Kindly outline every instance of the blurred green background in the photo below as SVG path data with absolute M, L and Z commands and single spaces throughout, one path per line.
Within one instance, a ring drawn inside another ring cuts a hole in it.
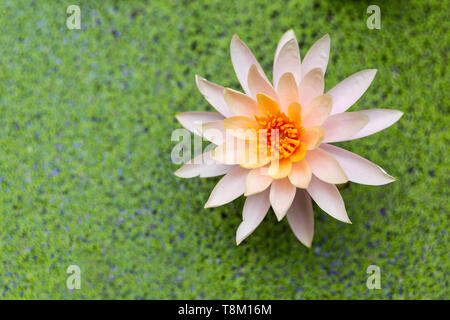
M 0 298 L 219 299 L 331 299 L 429 299 L 449 297 L 449 164 L 447 148 L 449 140 L 449 10 L 447 1 L 230 1 L 4 1 L 0 5 L 0 215 Z M 311 250 L 298 243 L 285 220 L 277 224 L 272 210 L 254 233 L 237 248 L 234 236 L 240 221 L 244 198 L 217 209 L 202 208 L 218 178 L 182 180 L 172 175 L 178 166 L 170 162 L 172 130 L 181 127 L 173 117 L 177 112 L 213 110 L 196 89 L 194 75 L 240 90 L 229 56 L 229 41 L 235 32 L 250 46 L 271 79 L 272 58 L 279 38 L 289 28 L 295 29 L 302 54 L 326 32 L 331 35 L 331 54 L 326 77 L 327 89 L 360 69 L 377 68 L 379 72 L 370 88 L 351 110 L 379 107 L 403 110 L 404 118 L 387 130 L 364 139 L 340 144 L 385 168 L 399 180 L 382 188 L 353 184 L 342 192 L 353 225 L 342 224 L 315 207 L 315 236 Z M 81 30 L 66 29 L 66 8 L 73 3 L 81 7 Z M 381 9 L 381 30 L 369 30 L 366 26 L 368 4 L 378 4 Z M 67 267 L 73 263 L 81 267 L 81 290 L 66 289 Z M 381 290 L 368 290 L 366 268 L 373 263 L 381 268 Z

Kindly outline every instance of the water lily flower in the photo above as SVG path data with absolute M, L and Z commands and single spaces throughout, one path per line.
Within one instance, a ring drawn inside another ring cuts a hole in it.
M 242 195 L 246 196 L 243 212 L 243 220 L 237 229 L 236 240 L 238 245 L 258 227 L 271 206 L 279 222 L 286 216 L 293 232 L 300 242 L 309 247 L 312 243 L 314 228 L 313 210 L 311 199 L 325 212 L 342 222 L 351 223 L 346 211 L 344 202 L 336 185 L 349 181 L 367 185 L 383 185 L 395 181 L 382 168 L 366 159 L 330 143 L 353 140 L 368 136 L 387 128 L 400 119 L 402 111 L 387 109 L 371 109 L 352 112 L 346 112 L 367 90 L 375 76 L 377 70 L 369 69 L 354 73 L 324 94 L 324 76 L 328 63 L 330 47 L 330 37 L 326 34 L 315 43 L 301 60 L 298 43 L 294 33 L 291 29 L 283 35 L 276 49 L 273 67 L 273 79 L 271 83 L 253 54 L 237 35 L 233 36 L 230 47 L 232 63 L 244 93 L 215 84 L 196 75 L 197 88 L 217 112 L 187 112 L 176 115 L 179 122 L 187 129 L 214 143 L 217 147 L 202 154 L 203 162 L 190 161 L 176 171 L 175 175 L 185 178 L 223 176 L 212 191 L 205 207 L 217 207 L 230 202 Z M 207 136 L 208 129 L 224 132 L 222 136 Z M 240 147 L 233 143 L 236 139 L 245 141 Z M 255 134 L 249 138 L 248 132 Z

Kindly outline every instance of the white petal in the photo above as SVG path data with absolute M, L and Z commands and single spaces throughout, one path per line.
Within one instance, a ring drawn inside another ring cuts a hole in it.
M 223 120 L 224 116 L 216 112 L 185 112 L 176 115 L 176 119 L 180 122 L 183 127 L 192 132 L 196 134 L 199 134 L 198 128 L 204 123 L 214 121 Z
M 244 205 L 243 212 L 243 220 L 239 226 L 236 233 L 236 240 L 237 246 L 254 231 L 262 221 L 266 215 L 270 207 L 269 194 L 269 190 L 265 191 L 252 196 L 247 197 Z
M 257 65 L 252 65 L 248 73 L 248 83 L 250 95 L 253 99 L 256 99 L 256 95 L 262 93 L 267 95 L 273 99 L 278 102 L 278 98 L 277 94 L 272 86 L 268 80 L 264 78 L 264 77 L 258 70 Z
M 243 168 L 239 166 L 234 166 L 232 170 L 227 173 L 216 185 L 213 190 L 206 204 L 205 203 L 205 208 L 221 206 L 234 200 L 243 194 L 245 189 L 245 181 L 248 170 Z
M 346 112 L 330 116 L 322 125 L 325 133 L 323 142 L 339 142 L 349 140 L 369 122 L 369 117 L 361 113 L 353 112 Z
M 340 184 L 345 183 L 349 180 L 340 165 L 338 161 L 331 155 L 327 152 L 319 148 L 314 150 L 308 151 L 305 158 L 309 165 L 313 174 L 322 181 L 333 184 Z
M 224 144 L 219 145 L 211 151 L 211 158 L 222 164 L 234 165 L 239 163 L 242 155 L 243 155 L 246 149 L 246 144 L 244 140 L 239 139 L 232 137 L 228 135 Z
M 275 213 L 279 222 L 286 214 L 294 198 L 296 191 L 296 187 L 292 185 L 287 177 L 282 179 L 273 180 L 270 191 L 270 202 Z
M 254 194 L 259 193 L 267 189 L 271 184 L 273 179 L 266 173 L 263 172 L 268 170 L 266 167 L 251 169 L 247 176 L 246 181 L 245 196 L 249 196 Z
M 292 39 L 296 40 L 295 32 L 291 29 L 290 29 L 282 35 L 278 44 L 277 47 L 274 59 L 274 64 L 278 57 L 279 53 L 284 45 L 286 43 L 290 40 Z
M 184 178 L 192 178 L 197 176 L 204 177 L 212 177 L 221 175 L 225 174 L 230 171 L 234 167 L 229 165 L 221 164 L 210 158 L 210 152 L 206 152 L 192 159 L 177 170 L 174 174 L 179 177 Z
M 307 247 L 311 247 L 314 231 L 314 223 L 313 210 L 311 201 L 310 197 L 306 191 L 302 190 L 297 190 L 296 195 L 292 204 L 287 214 L 287 219 L 290 226 L 297 239 Z
M 328 62 L 330 49 L 330 38 L 328 34 L 326 34 L 313 45 L 307 53 L 304 58 L 302 64 L 302 78 L 310 71 L 315 68 L 320 68 L 323 72 L 325 74 Z
M 224 97 L 227 104 L 234 114 L 240 116 L 247 116 L 253 119 L 254 115 L 258 113 L 256 101 L 247 95 L 232 89 L 224 89 Z
M 302 160 L 295 162 L 292 163 L 292 167 L 291 171 L 288 176 L 288 177 L 292 184 L 298 188 L 305 189 L 307 188 L 311 179 L 312 174 L 311 169 L 308 163 L 305 159 L 302 159 Z
M 323 144 L 319 147 L 329 153 L 337 160 L 347 176 L 349 180 L 358 183 L 368 185 L 383 185 L 395 181 L 395 179 L 386 173 L 383 169 L 366 159 L 358 155 L 344 149 L 331 145 Z
M 299 50 L 298 44 L 295 38 L 292 38 L 284 44 L 279 53 L 277 58 L 274 62 L 273 73 L 273 83 L 276 88 L 279 80 L 284 73 L 289 72 L 293 74 L 297 85 L 300 83 L 301 71 L 300 51 Z
M 395 123 L 400 119 L 403 114 L 401 111 L 392 109 L 371 109 L 365 110 L 356 111 L 356 113 L 361 113 L 369 117 L 369 123 L 365 126 L 353 136 L 352 136 L 351 140 L 361 138 L 376 133 L 385 129 Z
M 288 110 L 289 106 L 292 102 L 299 102 L 298 91 L 298 87 L 295 79 L 292 73 L 288 72 L 283 74 L 280 79 L 278 83 L 277 91 L 280 101 L 280 107 L 282 111 L 286 114 L 288 114 Z
M 217 145 L 220 145 L 224 143 L 227 136 L 226 130 L 225 129 L 223 125 L 223 120 L 218 120 L 220 121 L 215 121 L 203 123 L 202 125 L 197 128 L 197 132 L 201 134 L 202 137 L 211 142 Z
M 368 88 L 373 80 L 377 71 L 376 69 L 369 69 L 358 72 L 343 80 L 330 90 L 327 92 L 332 96 L 333 100 L 333 107 L 331 113 L 332 115 L 344 112 L 356 102 L 364 93 Z
M 236 74 L 238 78 L 245 93 L 250 94 L 248 83 L 248 74 L 251 66 L 256 65 L 257 69 L 264 79 L 268 81 L 267 77 L 265 75 L 263 70 L 257 61 L 253 54 L 243 41 L 242 42 L 236 34 L 234 34 L 231 41 L 230 47 L 230 51 L 232 63 Z
M 344 202 L 336 186 L 322 181 L 313 175 L 310 183 L 307 190 L 312 198 L 320 208 L 331 216 L 340 221 L 347 223 L 351 223 L 349 219 L 346 211 Z
M 300 83 L 299 88 L 299 101 L 301 105 L 306 107 L 313 99 L 323 94 L 324 88 L 324 76 L 323 71 L 319 68 L 315 68 L 306 74 Z
M 329 115 L 331 111 L 332 105 L 332 100 L 331 96 L 325 94 L 319 96 L 315 98 L 310 102 L 306 108 L 302 108 L 303 127 L 308 128 L 314 126 L 321 126 L 325 122 Z
M 207 101 L 220 113 L 224 116 L 227 117 L 233 116 L 233 114 L 226 104 L 224 99 L 223 94 L 224 87 L 214 83 L 210 82 L 196 74 L 195 80 L 196 78 L 196 83 L 199 90 Z

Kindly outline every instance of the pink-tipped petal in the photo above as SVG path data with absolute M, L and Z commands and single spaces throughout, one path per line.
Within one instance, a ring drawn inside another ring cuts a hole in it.
M 311 197 L 321 209 L 337 220 L 347 223 L 352 223 L 349 219 L 346 211 L 344 202 L 336 186 L 335 185 L 326 183 L 320 180 L 313 175 L 311 181 L 307 190 Z
M 312 173 L 318 178 L 323 181 L 328 183 L 335 184 L 341 184 L 349 181 L 344 171 L 339 164 L 339 162 L 331 155 L 327 152 L 319 148 L 316 149 L 307 152 L 306 156 L 306 160 L 311 168 Z
M 257 65 L 252 65 L 248 73 L 248 77 L 249 95 L 256 100 L 257 94 L 265 94 L 270 97 L 276 101 L 278 101 L 278 96 L 274 89 L 268 80 L 264 78 L 264 77 L 258 70 Z
M 273 180 L 267 173 L 267 167 L 263 168 L 257 168 L 250 170 L 247 176 L 246 181 L 245 192 L 245 196 L 253 195 L 261 192 L 265 190 L 269 187 Z
M 323 71 L 319 68 L 315 68 L 310 71 L 306 74 L 302 80 L 299 85 L 299 101 L 302 106 L 306 106 L 315 98 L 323 94 L 324 88 L 324 76 Z
M 278 55 L 277 60 L 274 61 L 273 74 L 273 83 L 276 88 L 279 81 L 283 74 L 287 72 L 292 73 L 295 79 L 296 84 L 300 84 L 301 74 L 301 66 L 300 53 L 298 45 L 296 39 L 291 39 L 285 43 L 281 49 Z
M 236 34 L 234 34 L 231 41 L 230 47 L 230 51 L 232 63 L 236 74 L 238 78 L 245 93 L 250 94 L 248 82 L 248 74 L 251 66 L 254 65 L 258 68 L 257 69 L 264 79 L 268 81 L 267 77 L 265 75 L 263 70 L 260 65 L 251 51 L 244 42 L 242 42 Z
M 205 208 L 221 206 L 234 200 L 243 194 L 245 190 L 245 180 L 249 170 L 243 168 L 239 166 L 235 166 L 218 182 L 211 193 L 209 198 L 206 204 L 205 203 Z
M 361 113 L 369 117 L 369 121 L 366 126 L 365 126 L 353 136 L 352 136 L 351 140 L 360 138 L 374 134 L 387 128 L 395 123 L 402 117 L 403 113 L 402 111 L 391 109 L 371 109 L 365 110 L 356 111 L 356 113 Z
M 358 72 L 343 80 L 330 90 L 327 92 L 332 96 L 333 100 L 333 107 L 331 113 L 332 115 L 344 112 L 354 104 L 364 93 L 368 88 L 376 75 L 377 69 L 369 69 Z
M 252 196 L 247 197 L 244 205 L 243 212 L 243 220 L 239 226 L 236 233 L 236 240 L 237 246 L 254 231 L 262 221 L 266 215 L 270 207 L 269 194 L 269 190 L 265 191 Z
M 312 203 L 310 197 L 306 191 L 302 190 L 297 190 L 296 195 L 292 204 L 287 214 L 287 219 L 290 226 L 293 232 L 299 241 L 307 247 L 311 247 L 314 231 L 314 221 Z
M 198 130 L 203 123 L 221 120 L 223 120 L 224 116 L 216 112 L 184 112 L 176 115 L 176 119 L 180 122 L 183 127 L 195 134 L 200 134 Z
M 225 174 L 231 170 L 233 166 L 222 164 L 217 162 L 210 157 L 210 152 L 206 152 L 190 160 L 177 170 L 173 173 L 178 177 L 185 178 L 192 178 L 198 176 L 202 178 L 219 176 Z
M 330 116 L 322 125 L 324 132 L 324 143 L 331 142 L 339 142 L 349 140 L 368 123 L 369 117 L 364 114 L 356 112 L 346 112 Z
M 310 71 L 315 68 L 320 68 L 324 75 L 326 71 L 329 58 L 330 46 L 330 38 L 328 34 L 327 34 L 318 40 L 316 42 L 310 49 L 305 56 L 302 63 L 302 78 Z
M 286 214 L 294 198 L 296 191 L 296 186 L 292 185 L 288 178 L 282 178 L 284 179 L 273 180 L 270 190 L 270 202 L 278 220 L 281 221 Z
M 258 112 L 257 107 L 256 101 L 244 94 L 235 90 L 226 88 L 223 93 L 224 97 L 227 104 L 234 114 L 240 116 L 245 116 L 253 118 L 256 113 Z
M 211 82 L 203 78 L 196 74 L 195 78 L 197 86 L 199 90 L 206 100 L 220 113 L 226 117 L 234 115 L 227 105 L 224 99 L 223 94 L 224 87 L 220 85 Z
M 292 73 L 288 72 L 283 74 L 278 82 L 277 91 L 280 101 L 280 107 L 282 111 L 286 114 L 288 113 L 288 108 L 291 103 L 298 102 L 299 98 L 298 93 L 298 87 L 295 79 Z
M 389 175 L 380 167 L 366 159 L 358 155 L 344 149 L 332 145 L 322 144 L 320 148 L 328 152 L 337 160 L 350 181 L 367 185 L 384 185 L 395 181 L 395 179 Z

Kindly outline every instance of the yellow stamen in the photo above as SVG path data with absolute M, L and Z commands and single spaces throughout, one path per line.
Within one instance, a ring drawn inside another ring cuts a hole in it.
M 268 112 L 267 111 L 265 116 L 260 116 L 254 115 L 259 127 L 257 130 L 258 141 L 257 146 L 258 152 L 261 147 L 262 154 L 267 155 L 273 159 L 281 159 L 290 157 L 300 144 L 300 140 L 304 132 L 304 127 L 297 127 L 292 120 L 285 115 L 282 111 L 278 111 L 275 115 Z

